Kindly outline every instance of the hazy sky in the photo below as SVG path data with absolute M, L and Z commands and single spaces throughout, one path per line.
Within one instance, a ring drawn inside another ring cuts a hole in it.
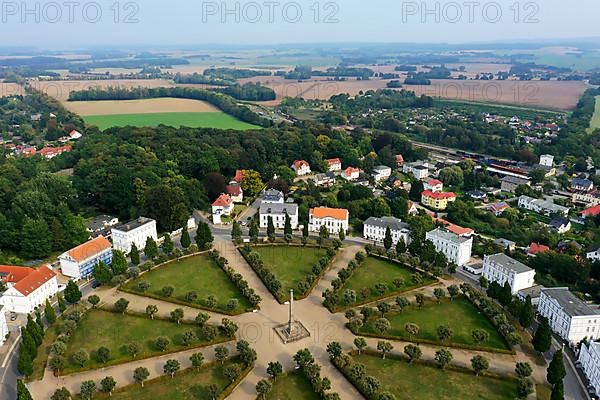
M 99 45 L 125 46 L 133 44 L 170 45 L 223 43 L 250 44 L 298 42 L 448 42 L 497 41 L 520 39 L 563 39 L 600 36 L 598 21 L 600 10 L 600 0 L 546 0 L 534 2 L 511 0 L 483 1 L 426 1 L 406 2 L 394 0 L 292 1 L 224 1 L 208 2 L 189 0 L 173 0 L 169 1 L 147 0 L 132 2 L 114 0 L 38 2 L 25 0 L 16 2 L 2 2 L 1 46 L 34 46 L 53 49 Z

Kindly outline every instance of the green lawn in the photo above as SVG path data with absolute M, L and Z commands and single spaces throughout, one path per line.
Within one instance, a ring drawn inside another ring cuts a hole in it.
M 480 400 L 508 400 L 516 398 L 517 388 L 517 381 L 506 379 L 506 380 L 480 376 L 476 377 L 471 373 L 454 371 L 449 369 L 443 370 L 435 367 L 417 363 L 412 365 L 403 360 L 389 359 L 383 359 L 373 355 L 364 354 L 353 357 L 355 361 L 365 366 L 367 375 L 376 377 L 381 383 L 383 391 L 390 391 L 399 399 L 440 400 L 455 400 L 459 399 Z
M 349 279 L 344 284 L 338 292 L 342 297 L 345 290 L 355 290 L 357 297 L 357 302 L 353 304 L 363 303 L 372 299 L 387 295 L 392 295 L 393 293 L 407 291 L 424 284 L 433 283 L 433 280 L 425 277 L 422 283 L 417 285 L 413 282 L 412 278 L 414 271 L 400 264 L 380 258 L 369 256 L 362 265 L 357 268 Z M 375 286 L 379 283 L 385 283 L 389 289 L 385 293 L 381 294 L 375 290 Z M 392 282 L 397 279 L 403 280 L 403 286 L 397 287 Z M 351 303 L 348 307 L 352 307 Z
M 310 383 L 303 374 L 297 371 L 295 371 L 279 378 L 278 378 L 274 384 L 272 389 L 267 396 L 267 400 L 318 400 L 319 396 L 314 391 Z
M 596 96 L 595 111 L 590 122 L 590 127 L 588 131 L 590 133 L 591 133 L 596 129 L 600 129 L 600 96 Z
M 168 113 L 130 114 L 103 115 L 84 116 L 84 121 L 88 124 L 97 126 L 102 130 L 114 127 L 130 126 L 151 127 L 162 125 L 177 127 L 183 126 L 195 128 L 212 128 L 242 130 L 260 129 L 260 127 L 241 121 L 230 115 L 223 112 L 172 112 Z
M 174 261 L 159 267 L 126 284 L 123 288 L 127 291 L 142 295 L 159 298 L 166 301 L 175 300 L 194 307 L 207 308 L 206 301 L 207 296 L 214 295 L 217 299 L 217 306 L 212 310 L 219 311 L 225 311 L 228 300 L 234 298 L 238 300 L 238 306 L 234 313 L 242 313 L 252 307 L 246 298 L 241 292 L 229 279 L 223 270 L 216 265 L 206 254 L 183 259 L 178 262 Z M 161 293 L 161 289 L 166 286 L 173 286 L 174 291 L 171 297 L 167 298 Z M 199 298 L 193 303 L 188 302 L 185 297 L 189 291 L 195 291 Z M 140 281 L 148 282 L 150 286 L 147 292 L 141 292 L 137 286 Z
M 162 320 L 151 320 L 150 318 L 119 314 L 101 310 L 91 310 L 83 315 L 67 345 L 66 359 L 68 360 L 68 367 L 60 374 L 69 374 L 77 371 L 101 368 L 107 365 L 112 365 L 131 361 L 132 357 L 127 353 L 127 343 L 138 342 L 142 349 L 137 357 L 139 359 L 165 354 L 157 349 L 154 344 L 155 339 L 160 336 L 169 337 L 170 343 L 165 353 L 177 352 L 186 349 L 181 340 L 183 333 L 187 331 L 192 331 L 201 338 L 200 328 L 194 325 L 180 324 Z M 72 355 L 83 348 L 90 356 L 90 360 L 82 367 L 72 363 Z M 102 364 L 95 359 L 96 352 L 101 346 L 110 349 L 110 359 L 107 364 Z M 199 339 L 192 343 L 192 347 L 198 347 L 208 343 L 204 340 Z M 216 339 L 224 342 L 224 338 L 220 337 Z
M 401 339 L 422 340 L 433 342 L 438 342 L 436 331 L 438 326 L 445 324 L 449 325 L 453 331 L 453 337 L 446 344 L 450 346 L 454 344 L 485 348 L 508 350 L 507 344 L 491 323 L 468 299 L 458 298 L 453 301 L 444 300 L 439 304 L 432 302 L 427 304 L 421 309 L 414 307 L 409 308 L 400 313 L 392 313 L 386 316 L 393 327 L 384 335 Z M 489 334 L 489 339 L 478 346 L 471 336 L 471 332 L 476 329 L 486 330 Z M 374 327 L 374 323 L 379 315 L 362 326 L 359 332 L 371 335 L 378 335 Z M 420 332 L 416 337 L 412 338 L 407 334 L 404 328 L 406 323 L 414 323 L 420 327 Z
M 289 289 L 297 290 L 298 283 L 305 280 L 306 276 L 311 273 L 313 265 L 317 263 L 320 258 L 326 255 L 326 248 L 321 249 L 312 247 L 294 246 L 258 246 L 251 249 L 260 255 L 265 267 L 271 271 L 278 279 L 282 283 L 283 300 L 289 300 Z M 297 293 L 294 298 L 300 297 Z
M 144 388 L 138 385 L 132 385 L 114 393 L 111 398 L 107 395 L 100 393 L 94 395 L 95 399 L 136 400 L 212 400 L 208 395 L 206 388 L 212 384 L 216 385 L 222 393 L 229 385 L 229 380 L 223 376 L 223 369 L 230 365 L 238 363 L 243 371 L 244 367 L 243 364 L 239 363 L 233 360 L 229 360 L 222 365 L 218 364 L 212 364 L 198 371 L 194 369 L 187 369 L 178 374 L 173 378 L 166 376 L 161 377 L 145 383 Z

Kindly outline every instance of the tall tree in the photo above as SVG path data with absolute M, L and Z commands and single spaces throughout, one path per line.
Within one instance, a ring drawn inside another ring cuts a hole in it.
M 141 200 L 142 206 L 141 208 L 144 215 L 157 221 L 157 227 L 160 232 L 171 232 L 184 225 L 189 217 L 191 210 L 184 192 L 181 188 L 175 185 L 159 184 L 149 188 L 144 192 Z
M 17 400 L 33 400 L 33 399 L 29 391 L 21 379 L 17 379 Z
M 78 286 L 74 281 L 70 280 L 69 281 L 64 291 L 64 297 L 66 301 L 72 304 L 79 302 L 82 296 L 82 294 Z
M 130 254 L 130 258 L 133 265 L 136 266 L 140 264 L 140 257 L 139 250 L 134 242 L 131 247 Z
M 113 276 L 111 269 L 102 261 L 99 262 L 94 268 L 93 272 L 93 276 L 96 281 L 102 285 L 108 284 L 111 280 Z
M 253 243 L 258 243 L 259 231 L 259 227 L 258 223 L 256 219 L 252 219 L 250 224 L 249 233 L 250 236 Z
M 199 222 L 196 234 L 196 244 L 200 250 L 207 250 L 212 244 L 214 238 L 207 223 L 203 222 Z
M 547 380 L 551 385 L 555 385 L 562 382 L 566 375 L 566 371 L 564 365 L 563 353 L 562 350 L 559 350 L 554 353 L 553 358 L 548 367 L 547 372 Z
M 182 232 L 181 239 L 180 237 L 180 242 L 181 246 L 185 249 L 187 249 L 190 247 L 191 243 L 191 241 L 189 233 L 187 229 L 187 226 L 184 226 Z
M 209 199 L 211 202 L 217 199 L 221 194 L 226 193 L 226 185 L 227 185 L 225 177 L 219 173 L 212 172 L 205 175 L 204 186 Z
M 125 273 L 128 267 L 128 263 L 124 253 L 118 250 L 113 250 L 113 256 L 111 266 L 112 270 L 115 275 L 121 275 Z
M 552 335 L 550 327 L 546 318 L 542 317 L 541 318 L 540 324 L 537 329 L 532 340 L 532 343 L 535 349 L 540 352 L 545 352 L 549 350 L 551 346 L 551 341 Z
M 258 195 L 265 185 L 262 180 L 261 176 L 258 172 L 251 170 L 244 170 L 244 179 L 241 184 L 242 189 L 245 195 L 252 197 Z
M 174 245 L 170 235 L 166 233 L 163 236 L 163 241 L 162 246 L 163 252 L 169 255 L 173 253 L 174 249 Z
M 274 241 L 275 239 L 275 227 L 273 222 L 273 218 L 270 216 L 268 216 L 267 225 L 267 235 L 269 238 L 269 240 Z
M 148 258 L 153 259 L 158 255 L 158 248 L 156 243 L 152 237 L 148 236 L 146 240 L 145 246 L 144 249 L 144 253 Z
M 535 310 L 532 304 L 531 296 L 528 295 L 524 304 L 520 311 L 519 320 L 520 324 L 525 328 L 529 328 L 532 324 L 535 316 Z
M 384 241 L 383 241 L 385 249 L 389 251 L 393 244 L 393 241 L 390 227 L 387 227 L 385 233 Z
M 25 221 L 19 241 L 22 255 L 27 258 L 43 258 L 48 256 L 52 250 L 51 233 L 47 223 L 42 219 L 35 220 L 29 219 Z
M 237 244 L 240 244 L 242 241 L 242 231 L 240 225 L 237 221 L 233 221 L 232 228 L 232 233 L 231 233 L 233 241 Z

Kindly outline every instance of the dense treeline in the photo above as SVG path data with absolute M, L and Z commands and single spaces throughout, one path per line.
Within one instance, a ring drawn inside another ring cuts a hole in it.
M 221 89 L 217 89 L 215 90 L 239 100 L 250 101 L 271 101 L 276 99 L 276 94 L 273 89 L 254 83 L 247 83 L 242 85 L 237 84 Z
M 433 99 L 425 95 L 417 96 L 413 91 L 384 89 L 375 91 L 368 91 L 361 95 L 352 97 L 347 94 L 334 95 L 330 100 L 336 110 L 345 113 L 362 113 L 368 110 L 391 109 L 398 109 L 414 107 L 419 108 L 427 108 L 433 106 Z
M 196 73 L 190 74 L 183 74 L 177 73 L 173 78 L 174 82 L 180 84 L 202 84 L 211 85 L 224 86 L 234 84 L 234 81 L 226 80 L 221 79 Z
M 262 118 L 245 106 L 239 104 L 230 96 L 212 91 L 202 89 L 177 87 L 171 88 L 144 88 L 140 87 L 136 88 L 110 87 L 105 89 L 93 88 L 87 90 L 70 92 L 69 101 L 87 101 L 110 100 L 135 100 L 151 98 L 162 98 L 167 97 L 191 99 L 205 101 L 217 107 L 223 111 L 245 122 L 265 127 L 271 126 L 271 121 Z
M 255 70 L 245 69 L 223 68 L 209 68 L 202 73 L 206 76 L 209 76 L 226 80 L 232 80 L 234 81 L 238 79 L 252 78 L 260 76 L 271 76 L 273 72 L 266 70 Z

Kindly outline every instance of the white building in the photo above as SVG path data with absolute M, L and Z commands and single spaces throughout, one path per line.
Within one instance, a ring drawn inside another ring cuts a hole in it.
M 600 247 L 596 247 L 589 249 L 586 253 L 586 258 L 592 262 L 600 261 Z
M 4 307 L 0 304 L 0 345 L 2 345 L 6 340 L 6 338 L 9 332 L 7 321 L 6 319 Z
M 546 216 L 557 215 L 567 216 L 570 210 L 569 208 L 555 204 L 550 200 L 537 199 L 524 195 L 519 197 L 518 206 L 520 207 Z
M 259 212 L 260 222 L 260 227 L 264 229 L 268 228 L 268 220 L 270 216 L 276 229 L 284 229 L 285 225 L 285 218 L 287 214 L 289 216 L 292 229 L 297 229 L 298 225 L 298 205 L 291 203 L 286 203 L 282 204 L 278 203 L 265 203 L 260 206 Z
M 348 167 L 343 171 L 341 172 L 340 176 L 344 179 L 348 181 L 354 181 L 360 178 L 360 169 L 352 167 Z
M 267 204 L 265 203 L 274 204 L 283 204 L 285 200 L 284 195 L 282 192 L 275 189 L 269 189 L 265 191 L 261 197 L 261 204 Z
M 542 166 L 546 167 L 550 167 L 550 168 L 554 166 L 554 156 L 546 154 L 540 156 L 540 160 L 539 164 Z
M 152 237 L 154 241 L 158 239 L 156 224 L 155 220 L 143 217 L 137 219 L 116 227 L 112 228 L 113 249 L 121 251 L 126 254 L 129 254 L 134 243 L 139 250 L 143 250 L 146 244 L 147 238 Z
M 342 163 L 340 159 L 338 158 L 332 158 L 334 159 L 330 159 L 326 160 L 328 167 L 329 172 L 340 172 L 342 169 Z
M 425 179 L 429 174 L 429 167 L 428 163 L 421 161 L 418 161 L 410 163 L 405 163 L 402 168 L 403 173 L 409 174 L 407 173 L 413 174 L 414 177 L 419 180 Z
M 63 274 L 71 278 L 77 279 L 86 278 L 92 275 L 95 267 L 101 261 L 108 265 L 112 264 L 112 245 L 106 238 L 100 236 L 89 241 L 66 252 L 59 256 L 60 265 Z
M 435 193 L 444 191 L 443 190 L 443 182 L 440 181 L 436 179 L 431 179 L 424 182 L 424 190 L 428 190 Z
M 295 171 L 298 176 L 302 176 L 310 174 L 311 172 L 310 164 L 307 161 L 303 160 L 295 160 L 291 166 L 291 168 Z
M 401 237 L 407 246 L 410 242 L 410 234 L 409 225 L 401 221 L 400 219 L 392 217 L 384 217 L 380 218 L 370 217 L 364 223 L 363 237 L 368 240 L 371 240 L 381 244 L 384 241 L 387 228 L 389 227 L 391 232 L 392 240 L 394 247 L 398 242 Z
M 319 232 L 321 226 L 325 226 L 331 234 L 338 234 L 340 230 L 348 231 L 349 225 L 349 212 L 345 209 L 340 209 L 323 207 L 311 208 L 309 214 L 309 232 Z
M 449 261 L 453 262 L 459 266 L 462 266 L 466 264 L 470 261 L 473 241 L 472 237 L 469 238 L 457 235 L 441 228 L 438 228 L 427 233 L 425 238 L 433 243 L 437 251 L 445 254 Z
M 27 268 L 27 274 L 11 286 L 0 297 L 0 305 L 4 306 L 6 311 L 26 314 L 33 312 L 36 308 L 44 305 L 46 301 L 58 293 L 58 285 L 56 273 L 46 266 L 43 266 L 37 270 L 31 268 Z M 16 268 L 26 268 L 24 267 L 13 267 Z
M 516 295 L 520 290 L 534 286 L 535 271 L 524 264 L 502 253 L 491 255 L 485 255 L 483 265 L 483 271 L 482 275 L 490 282 L 496 282 L 502 286 L 507 282 L 510 284 L 512 295 Z
M 376 182 L 377 181 L 382 181 L 387 179 L 391 176 L 392 170 L 390 167 L 385 166 L 381 165 L 382 166 L 377 166 L 373 168 L 373 170 L 372 175 Z
M 588 388 L 590 392 L 597 395 L 600 394 L 600 343 L 592 341 L 587 341 L 582 344 L 578 358 L 577 365 L 583 372 L 589 383 Z
M 222 216 L 230 216 L 233 212 L 235 206 L 233 201 L 231 197 L 227 194 L 221 194 L 212 204 L 212 219 L 214 224 L 222 224 Z
M 538 308 L 538 313 L 547 318 L 552 331 L 565 340 L 573 344 L 575 344 L 585 338 L 592 339 L 596 339 L 600 337 L 600 312 L 586 304 L 570 292 L 568 288 L 545 288 L 541 290 Z

